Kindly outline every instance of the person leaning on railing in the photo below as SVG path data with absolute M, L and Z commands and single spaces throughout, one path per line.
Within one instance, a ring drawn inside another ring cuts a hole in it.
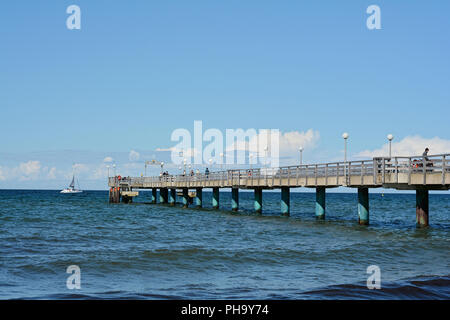
M 425 161 L 430 161 L 428 157 L 427 157 L 429 150 L 429 148 L 426 148 L 422 155 L 424 157 Z
M 429 148 L 427 147 L 423 153 L 422 155 L 423 157 L 423 161 L 425 162 L 425 166 L 428 167 L 433 167 L 433 163 L 428 157 Z M 431 172 L 433 170 L 427 170 L 427 172 Z

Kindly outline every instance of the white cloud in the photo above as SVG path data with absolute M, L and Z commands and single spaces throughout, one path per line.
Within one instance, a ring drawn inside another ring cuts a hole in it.
M 57 171 L 55 167 L 53 167 L 48 171 L 47 176 L 47 178 L 51 180 L 56 179 L 56 177 Z
M 110 163 L 114 161 L 114 159 L 113 158 L 108 156 L 109 157 L 105 157 L 103 161 L 105 163 Z
M 13 178 L 17 178 L 22 181 L 29 180 L 33 180 L 37 179 L 41 170 L 41 165 L 39 161 L 33 160 L 34 161 L 29 160 L 31 161 L 21 163 L 16 167 L 11 170 L 11 177 Z
M 27 176 L 34 175 L 38 174 L 41 168 L 41 165 L 39 161 L 29 161 L 25 163 L 20 163 L 18 169 L 20 173 Z
M 290 154 L 294 153 L 298 153 L 299 147 L 304 147 L 302 148 L 310 149 L 315 148 L 320 138 L 320 134 L 319 131 L 315 131 L 310 129 L 305 132 L 294 131 L 288 132 L 281 134 L 280 139 L 280 153 Z
M 293 131 L 282 133 L 280 133 L 279 148 L 280 155 L 291 155 L 298 152 L 299 147 L 308 148 L 310 149 L 315 148 L 317 143 L 320 138 L 320 132 L 310 129 L 306 131 Z M 227 147 L 226 150 L 227 152 L 235 150 L 248 150 L 251 152 L 259 152 L 263 156 L 262 146 L 258 146 L 258 141 L 261 143 L 267 139 L 267 133 L 260 133 L 251 137 L 250 141 L 248 143 L 244 141 L 237 141 Z
M 136 161 L 138 161 L 140 157 L 140 154 L 137 152 L 133 150 L 131 150 L 129 154 L 129 160 L 133 162 Z
M 450 151 L 450 140 L 442 139 L 438 137 L 430 138 L 424 138 L 418 135 L 413 136 L 408 136 L 402 139 L 401 141 L 392 143 L 392 156 L 416 156 L 421 155 L 426 147 L 430 148 L 429 155 L 447 153 Z M 355 157 L 360 158 L 371 158 L 375 157 L 388 156 L 389 152 L 389 145 L 390 144 L 386 143 L 378 149 L 370 150 L 365 150 L 355 155 Z

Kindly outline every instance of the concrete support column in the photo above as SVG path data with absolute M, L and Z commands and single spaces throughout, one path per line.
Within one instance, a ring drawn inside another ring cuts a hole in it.
M 218 209 L 219 207 L 219 188 L 213 188 L 212 197 L 212 206 L 214 209 Z
M 239 188 L 232 188 L 232 211 L 238 211 L 239 207 Z
M 176 202 L 176 189 L 170 189 L 169 196 L 169 203 L 171 206 L 175 206 Z
M 187 208 L 189 204 L 189 195 L 188 188 L 183 188 L 182 191 L 182 198 L 183 208 Z
M 427 227 L 429 224 L 429 191 L 427 190 L 416 190 L 416 223 L 417 227 Z
M 159 191 L 159 203 L 164 203 L 164 189 L 161 188 Z
M 281 214 L 287 216 L 291 215 L 290 214 L 290 191 L 289 187 L 282 187 L 281 190 Z
M 152 204 L 156 204 L 157 202 L 157 190 L 156 188 L 152 188 L 151 198 L 151 202 Z
M 258 188 L 254 189 L 254 204 L 255 212 L 258 213 L 262 213 L 262 190 L 261 188 Z
M 358 221 L 360 225 L 368 225 L 369 223 L 369 189 L 367 188 L 358 188 Z
M 316 218 L 321 220 L 325 219 L 326 199 L 326 188 L 324 187 L 317 187 L 316 190 L 316 201 L 315 212 Z
M 168 202 L 168 189 L 166 188 L 161 188 L 160 191 L 160 203 L 162 203 L 167 204 Z
M 202 206 L 202 188 L 196 188 L 196 206 L 199 208 L 203 207 Z

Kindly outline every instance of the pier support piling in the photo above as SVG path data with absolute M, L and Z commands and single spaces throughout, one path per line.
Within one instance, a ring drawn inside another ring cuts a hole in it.
M 188 188 L 183 188 L 182 191 L 182 198 L 183 208 L 188 208 L 189 202 L 189 195 Z
M 156 204 L 157 202 L 157 190 L 156 188 L 152 188 L 151 198 L 151 202 L 152 204 Z
M 262 213 L 262 190 L 261 188 L 258 188 L 254 189 L 254 204 L 255 212 L 259 214 Z
M 120 192 L 120 187 L 112 187 L 110 190 L 109 199 L 110 203 L 120 203 L 120 197 L 121 199 Z
M 202 208 L 202 190 L 204 189 L 200 188 L 196 188 L 196 205 L 198 208 Z
M 369 223 L 369 189 L 367 188 L 358 188 L 358 221 L 360 225 L 368 225 Z
M 212 193 L 212 205 L 213 209 L 219 209 L 219 188 L 213 188 Z
M 427 227 L 429 224 L 429 191 L 427 190 L 423 190 L 420 189 L 416 190 L 416 226 L 419 227 Z
M 175 206 L 176 202 L 176 189 L 170 189 L 169 196 L 169 203 L 171 206 Z
M 133 202 L 133 198 L 128 196 L 123 196 L 122 198 L 122 202 L 126 204 L 131 203 Z
M 232 188 L 232 211 L 238 211 L 239 207 L 239 188 Z
M 290 191 L 289 187 L 282 187 L 281 190 L 281 214 L 285 216 L 289 216 L 290 214 Z
M 315 211 L 316 219 L 321 220 L 325 219 L 326 201 L 326 188 L 324 187 L 317 187 L 316 190 L 316 202 Z
M 160 191 L 160 203 L 162 203 L 167 204 L 168 202 L 168 189 L 166 188 L 161 188 Z

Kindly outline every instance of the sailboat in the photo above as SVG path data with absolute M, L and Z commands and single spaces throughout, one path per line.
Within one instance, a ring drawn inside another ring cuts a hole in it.
M 75 188 L 75 176 L 73 176 L 72 180 L 68 188 L 63 189 L 60 193 L 65 194 L 71 194 L 78 193 L 82 193 L 82 190 L 76 189 Z

